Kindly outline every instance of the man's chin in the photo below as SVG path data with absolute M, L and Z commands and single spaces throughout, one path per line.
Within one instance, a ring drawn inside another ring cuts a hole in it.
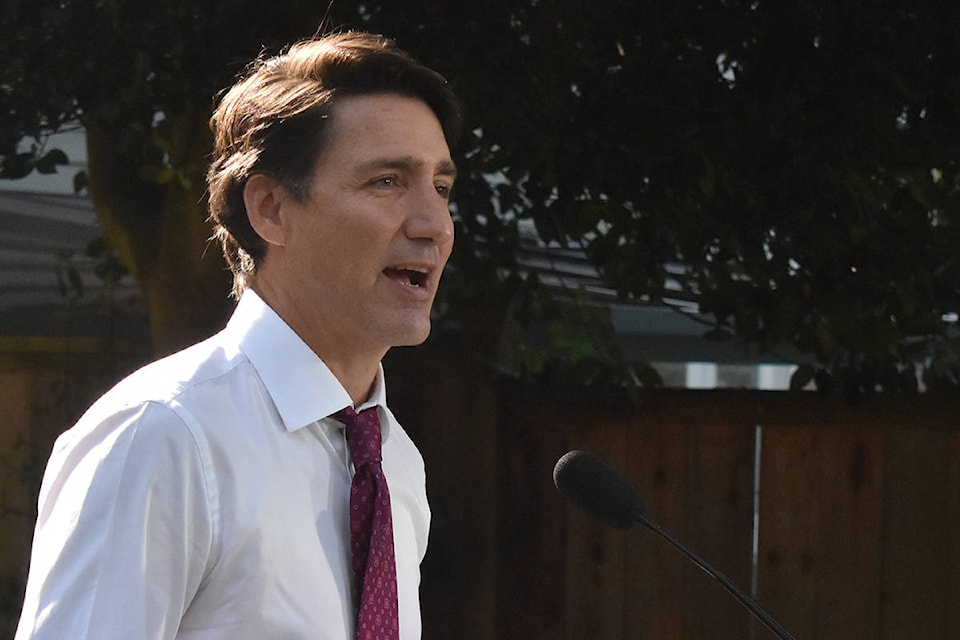
M 394 343 L 394 347 L 409 347 L 422 345 L 427 339 L 431 332 L 431 326 L 428 321 L 425 326 L 405 333 L 405 335 L 399 337 Z

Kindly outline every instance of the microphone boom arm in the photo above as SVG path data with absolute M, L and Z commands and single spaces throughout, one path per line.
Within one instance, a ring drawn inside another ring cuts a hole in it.
M 704 560 L 677 540 L 644 512 L 640 512 L 636 521 L 664 540 L 688 559 L 715 579 L 735 598 L 752 613 L 769 629 L 782 640 L 795 640 L 793 636 L 785 629 L 753 599 L 724 574 L 711 566 Z

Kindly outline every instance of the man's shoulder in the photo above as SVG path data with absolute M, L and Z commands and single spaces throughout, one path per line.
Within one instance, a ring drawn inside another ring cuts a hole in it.
M 82 462 L 88 452 L 96 450 L 101 458 L 109 453 L 114 459 L 135 459 L 140 464 L 151 456 L 144 453 L 154 450 L 201 451 L 207 438 L 204 426 L 188 417 L 203 407 L 203 397 L 208 397 L 208 404 L 217 404 L 216 393 L 207 393 L 203 386 L 209 383 L 215 384 L 237 371 L 241 376 L 246 358 L 238 347 L 218 335 L 148 364 L 128 375 L 89 407 L 74 425 L 59 436 L 51 456 L 50 468 L 67 469 Z
M 237 368 L 248 362 L 237 344 L 224 338 L 222 332 L 178 352 L 149 363 L 126 376 L 97 401 L 96 405 L 106 405 L 121 407 L 153 402 L 167 405 L 183 396 L 185 392 L 198 386 L 215 381 L 236 372 Z

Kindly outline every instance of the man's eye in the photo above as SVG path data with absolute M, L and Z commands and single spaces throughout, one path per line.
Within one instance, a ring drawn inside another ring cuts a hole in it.
M 445 199 L 449 199 L 452 189 L 449 185 L 439 184 L 435 187 L 438 194 Z
M 380 187 L 392 187 L 397 185 L 398 181 L 395 176 L 383 176 L 378 178 L 377 178 L 372 182 L 373 186 Z

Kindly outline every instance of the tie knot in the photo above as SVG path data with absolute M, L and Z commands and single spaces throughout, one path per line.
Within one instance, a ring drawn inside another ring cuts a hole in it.
M 358 413 L 351 407 L 347 407 L 332 416 L 345 425 L 346 438 L 351 457 L 356 468 L 366 464 L 381 462 L 381 434 L 378 413 L 374 406 Z

